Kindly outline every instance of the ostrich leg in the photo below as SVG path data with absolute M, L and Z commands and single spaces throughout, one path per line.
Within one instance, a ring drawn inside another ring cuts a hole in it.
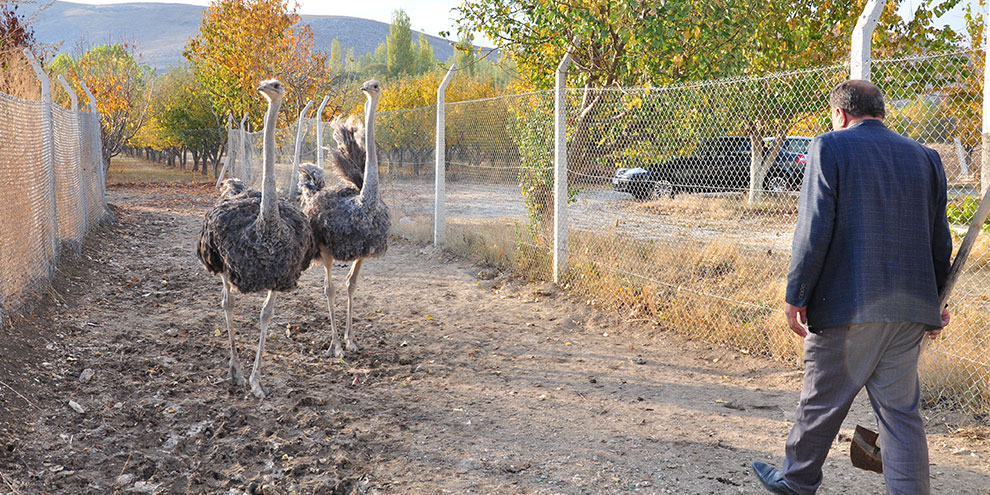
M 327 299 L 328 308 L 330 316 L 331 336 L 331 342 L 329 350 L 335 357 L 339 358 L 343 357 L 343 351 L 339 339 L 334 314 L 334 304 L 335 294 L 332 277 L 332 267 L 333 259 L 325 249 L 322 258 L 324 263 L 326 275 L 325 280 L 324 293 Z
M 260 364 L 269 325 L 274 313 L 275 292 L 270 289 L 261 309 L 261 327 L 258 347 L 255 360 L 249 380 L 252 393 L 257 397 L 263 399 L 266 394 L 260 382 Z
M 359 347 L 351 340 L 352 320 L 352 298 L 357 286 L 357 281 L 358 275 L 363 259 L 359 259 L 354 261 L 349 272 L 346 280 L 347 288 L 347 312 L 344 338 L 347 351 L 358 351 Z
M 226 322 L 230 345 L 231 355 L 229 366 L 230 366 L 230 377 L 233 383 L 238 386 L 242 386 L 245 381 L 237 358 L 236 345 L 233 335 L 232 318 L 232 305 L 230 299 L 230 294 L 231 290 L 230 283 L 226 275 L 221 274 L 223 285 L 221 300 L 221 305 L 225 313 Z

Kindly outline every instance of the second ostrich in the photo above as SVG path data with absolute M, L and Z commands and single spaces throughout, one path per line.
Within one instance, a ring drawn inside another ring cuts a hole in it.
M 384 255 L 387 249 L 387 238 L 390 227 L 389 211 L 379 195 L 379 183 L 374 130 L 375 111 L 381 92 L 380 83 L 374 79 L 364 83 L 361 88 L 367 98 L 365 109 L 365 149 L 360 146 L 360 126 L 353 121 L 334 123 L 334 134 L 339 147 L 331 153 L 332 173 L 328 176 L 320 169 L 309 164 L 301 166 L 299 177 L 303 211 L 310 221 L 317 247 L 326 271 L 324 291 L 327 298 L 332 334 L 330 349 L 335 357 L 343 356 L 333 309 L 335 296 L 332 278 L 332 264 L 334 260 L 353 262 L 346 279 L 347 295 L 347 311 L 344 341 L 348 351 L 357 351 L 358 347 L 352 338 L 352 303 L 359 272 L 364 259 Z
M 269 325 L 273 316 L 276 291 L 287 291 L 295 288 L 301 272 L 308 267 L 316 252 L 309 221 L 297 207 L 277 197 L 274 172 L 274 134 L 278 111 L 284 90 L 279 80 L 264 81 L 258 89 L 269 101 L 264 127 L 264 152 L 263 185 L 261 192 L 246 188 L 239 180 L 227 180 L 222 185 L 220 198 L 204 219 L 198 240 L 197 253 L 201 261 L 210 272 L 220 274 L 223 284 L 221 303 L 225 313 L 231 351 L 230 364 L 230 375 L 235 384 L 242 385 L 244 380 L 237 358 L 232 325 L 231 286 L 236 287 L 242 294 L 267 290 L 267 296 L 262 307 L 260 337 L 253 367 L 249 380 L 252 394 L 264 399 L 265 392 L 260 382 L 260 364 Z

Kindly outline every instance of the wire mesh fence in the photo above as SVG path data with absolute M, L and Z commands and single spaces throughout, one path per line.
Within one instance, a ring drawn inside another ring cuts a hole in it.
M 618 310 L 630 321 L 653 322 L 678 333 L 799 365 L 802 349 L 785 325 L 782 308 L 805 155 L 812 137 L 829 130 L 828 92 L 849 74 L 846 66 L 835 66 L 746 78 L 737 78 L 652 88 L 566 90 L 568 264 L 562 280 L 565 288 L 597 305 Z M 554 93 L 549 91 L 445 104 L 445 248 L 539 280 L 553 277 Z M 888 127 L 939 151 L 949 179 L 949 215 L 957 247 L 979 202 L 983 51 L 968 51 L 874 62 L 873 79 L 886 93 Z M 990 412 L 990 335 L 983 331 L 990 323 L 990 312 L 985 305 L 990 286 L 990 237 L 981 236 L 952 299 L 953 322 L 922 357 L 922 382 L 927 404 L 986 414 Z M 392 210 L 394 233 L 425 243 L 432 239 L 434 214 L 434 159 L 436 106 L 379 114 L 377 135 L 386 201 Z M 279 190 L 289 186 L 281 170 L 291 170 L 290 144 L 279 147 Z M 295 125 L 279 133 L 292 141 Z M 260 165 L 260 141 L 251 160 Z M 323 146 L 334 146 L 328 131 Z M 316 152 L 307 140 L 302 148 Z
M 99 124 L 99 117 L 92 114 L 68 111 L 45 103 L 22 100 L 0 93 L 0 184 L 5 184 L 0 196 L 0 271 L 0 320 L 29 300 L 32 294 L 53 275 L 62 250 L 67 247 L 77 249 L 86 232 L 101 219 L 105 211 L 104 186 Z

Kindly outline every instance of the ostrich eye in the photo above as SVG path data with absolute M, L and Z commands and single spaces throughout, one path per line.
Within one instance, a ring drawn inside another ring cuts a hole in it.
M 275 85 L 274 83 L 274 88 L 278 89 L 279 87 L 280 89 L 281 85 L 277 83 Z

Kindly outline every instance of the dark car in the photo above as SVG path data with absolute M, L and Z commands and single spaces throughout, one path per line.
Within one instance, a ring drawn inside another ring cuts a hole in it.
M 750 137 L 742 136 L 721 136 L 705 142 L 695 153 L 685 157 L 676 157 L 651 167 L 619 169 L 613 179 L 614 190 L 628 192 L 638 199 L 656 198 L 675 195 L 682 192 L 710 192 L 746 190 L 749 186 L 751 155 Z M 787 137 L 784 145 L 767 172 L 763 185 L 766 191 L 778 193 L 796 189 L 800 186 L 803 173 L 804 158 L 810 138 L 796 137 Z M 769 146 L 765 145 L 762 152 L 766 153 Z M 766 143 L 772 143 L 772 137 Z

